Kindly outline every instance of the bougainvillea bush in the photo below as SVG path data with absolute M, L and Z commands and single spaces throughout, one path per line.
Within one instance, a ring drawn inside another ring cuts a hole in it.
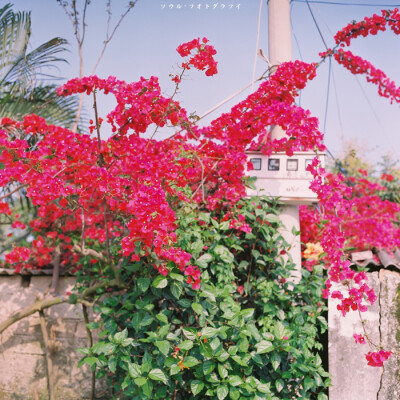
M 181 247 L 191 253 L 201 271 L 202 283 L 198 290 L 184 283 L 186 277 L 171 263 L 168 275 L 159 275 L 152 267 L 153 260 L 149 256 L 129 265 L 123 273 L 123 280 L 135 279 L 126 291 L 109 296 L 98 308 L 101 318 L 100 328 L 104 337 L 90 349 L 80 350 L 86 355 L 81 362 L 99 368 L 101 375 L 106 374 L 117 396 L 121 393 L 132 399 L 291 399 L 327 399 L 323 391 L 329 381 L 318 353 L 321 349 L 320 334 L 325 331 L 327 323 L 321 313 L 326 309 L 322 303 L 323 271 L 321 265 L 311 273 L 304 269 L 302 281 L 295 286 L 289 280 L 295 265 L 282 259 L 288 246 L 278 232 L 279 222 L 277 206 L 270 203 L 264 197 L 238 201 L 235 209 L 227 212 L 198 212 L 197 207 L 184 204 L 177 213 L 178 224 L 177 239 Z M 251 232 L 236 230 L 230 221 L 240 213 L 252 228 Z
M 156 77 L 144 78 L 129 84 L 114 77 L 103 79 L 93 76 L 70 80 L 57 91 L 62 96 L 85 92 L 94 99 L 94 116 L 87 134 L 77 134 L 57 126 L 48 125 L 44 119 L 34 115 L 26 116 L 21 123 L 4 118 L 0 135 L 0 185 L 6 189 L 0 200 L 0 211 L 12 222 L 11 236 L 26 228 L 31 231 L 30 242 L 18 239 L 5 257 L 5 267 L 36 269 L 52 265 L 56 276 L 60 269 L 71 269 L 80 276 L 76 290 L 68 297 L 71 303 L 99 304 L 105 338 L 86 352 L 83 361 L 107 374 L 117 393 L 124 391 L 137 398 L 192 398 L 208 396 L 216 398 L 323 398 L 324 374 L 318 355 L 317 330 L 326 323 L 320 316 L 323 307 L 319 298 L 321 273 L 320 258 L 310 246 L 302 281 L 296 284 L 288 280 L 293 265 L 282 258 L 286 247 L 277 231 L 278 217 L 265 200 L 242 200 L 246 194 L 246 149 L 258 149 L 264 153 L 325 150 L 317 119 L 294 103 L 298 94 L 316 74 L 317 64 L 297 61 L 280 64 L 248 97 L 204 127 L 200 127 L 175 98 L 184 73 L 193 68 L 212 76 L 217 72 L 214 49 L 205 37 L 185 43 L 176 49 L 183 58 L 181 74 L 171 78 L 177 88 L 171 97 L 163 95 Z M 342 298 L 341 312 L 364 311 L 376 298 L 363 272 L 352 271 L 343 252 L 348 243 L 348 234 L 374 241 L 377 237 L 351 228 L 369 226 L 350 219 L 342 230 L 344 216 L 366 215 L 365 204 L 359 199 L 373 189 L 361 181 L 356 183 L 365 189 L 360 195 L 339 176 L 326 173 L 315 159 L 309 168 L 314 178 L 310 186 L 317 194 L 326 219 L 322 220 L 305 211 L 308 240 L 313 247 L 318 234 L 312 225 L 323 222 L 324 235 L 320 240 L 329 277 L 322 295 Z M 33 207 L 28 229 L 11 203 L 19 196 L 26 195 Z M 105 116 L 98 116 L 96 94 L 100 91 L 115 97 L 117 107 Z M 321 55 L 323 59 L 339 53 L 338 47 L 366 29 L 362 23 L 337 36 L 337 47 Z M 394 26 L 400 22 L 396 11 L 367 21 L 367 32 L 375 33 L 374 25 L 386 21 Z M 387 233 L 386 247 L 397 245 L 397 226 L 383 223 L 380 231 Z M 368 355 L 369 364 L 378 366 L 391 353 L 375 347 Z M 384 204 L 386 213 L 398 213 L 396 206 L 373 199 L 369 204 L 376 212 Z M 154 139 L 159 127 L 171 128 L 171 136 L 161 142 Z M 344 294 L 330 293 L 331 281 L 347 283 Z M 64 295 L 41 301 L 40 309 L 66 301 Z M 270 127 L 282 126 L 286 134 L 282 139 L 271 139 Z M 107 139 L 101 137 L 106 125 L 113 134 Z M 381 214 L 372 214 L 376 222 L 381 223 Z M 11 323 L 0 324 L 0 332 Z M 371 69 L 362 72 L 377 75 Z

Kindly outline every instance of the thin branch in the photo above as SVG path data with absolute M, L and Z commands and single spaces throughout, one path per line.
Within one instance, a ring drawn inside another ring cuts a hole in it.
M 85 223 L 85 216 L 84 209 L 82 206 L 82 224 L 81 241 L 81 251 L 83 252 L 85 250 L 84 241 Z
M 136 1 L 131 1 L 128 6 L 128 8 L 124 14 L 122 14 L 119 20 L 115 26 L 110 36 L 108 34 L 109 30 L 110 22 L 111 9 L 109 7 L 109 16 L 107 24 L 106 39 L 104 42 L 104 45 L 100 54 L 92 71 L 92 75 L 94 74 L 105 52 L 106 48 L 108 44 L 112 39 L 116 31 L 122 22 L 123 20 L 130 11 L 136 4 L 138 0 L 134 0 Z M 110 3 L 108 4 L 111 4 L 111 0 Z
M 202 195 L 202 199 L 204 203 L 205 201 L 204 184 L 204 165 L 201 160 L 196 154 L 195 156 L 197 160 L 198 160 L 200 164 L 202 169 L 201 176 L 201 181 Z
M 46 321 L 43 310 L 40 310 L 39 313 L 41 330 L 44 344 L 47 370 L 47 378 L 48 384 L 49 400 L 55 400 L 54 381 L 53 365 L 51 355 L 49 344 L 49 339 L 47 330 Z
M 84 248 L 80 248 L 82 247 L 76 244 L 73 246 L 73 250 L 79 253 L 84 256 L 90 256 L 94 257 L 103 262 L 107 262 L 108 260 L 103 254 L 96 251 L 92 249 Z
M 204 178 L 196 189 L 193 194 L 193 198 L 194 197 L 200 188 L 203 187 L 204 183 L 212 171 L 217 165 L 218 163 L 221 159 L 218 159 L 214 164 L 208 173 Z
M 95 114 L 95 118 L 96 128 L 98 143 L 99 153 L 101 149 L 101 143 L 100 126 L 98 116 L 97 104 L 96 97 L 96 93 L 94 89 L 93 91 L 93 106 Z
M 16 192 L 23 188 L 28 186 L 28 184 L 23 184 L 17 187 L 17 188 L 10 192 L 6 195 L 0 197 L 0 200 L 2 200 L 9 197 Z
M 69 302 L 69 296 L 58 296 L 40 300 L 29 306 L 15 313 L 10 317 L 6 320 L 0 324 L 0 335 L 9 327 L 15 323 L 35 313 L 51 307 L 55 305 Z M 109 282 L 104 282 L 98 283 L 86 289 L 78 296 L 77 303 L 82 303 L 88 306 L 92 305 L 86 301 L 89 299 L 96 293 L 97 289 L 115 287 L 124 288 L 115 280 L 113 280 Z
M 86 0 L 85 1 L 83 13 L 82 22 L 82 30 L 81 45 L 83 44 L 85 36 L 86 30 L 86 13 L 87 7 L 90 1 Z
M 87 308 L 85 304 L 82 304 L 82 308 L 83 314 L 88 340 L 88 346 L 90 349 L 93 345 L 93 340 L 91 331 L 89 327 L 88 326 L 89 322 L 89 318 Z M 94 400 L 95 398 L 95 385 L 96 373 L 95 369 L 93 369 L 91 375 L 91 383 L 90 400 Z
M 53 259 L 53 271 L 52 276 L 51 291 L 49 291 L 53 294 L 56 294 L 57 292 L 58 285 L 60 272 L 60 268 L 61 254 L 60 245 L 58 244 L 55 249 L 55 253 Z

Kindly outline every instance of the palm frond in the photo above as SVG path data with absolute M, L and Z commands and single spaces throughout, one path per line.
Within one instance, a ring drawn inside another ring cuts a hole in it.
M 0 91 L 0 118 L 7 117 L 18 120 L 22 120 L 25 115 L 34 113 L 45 118 L 51 124 L 60 125 L 68 128 L 72 127 L 75 121 L 76 111 L 78 104 L 78 98 L 73 96 L 69 97 L 59 97 L 56 93 L 57 85 L 41 85 L 35 87 L 31 90 L 27 91 L 21 95 L 17 96 L 11 93 L 7 93 L 3 90 Z M 81 123 L 85 123 L 84 119 Z
M 10 9 L 12 5 L 8 4 L 0 9 L 0 84 L 7 77 L 7 72 L 17 59 L 25 55 L 31 33 L 31 24 L 30 13 L 22 12 L 15 13 Z

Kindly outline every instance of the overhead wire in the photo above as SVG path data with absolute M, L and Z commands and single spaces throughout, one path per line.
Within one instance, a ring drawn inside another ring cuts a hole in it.
M 387 133 L 378 115 L 375 110 L 366 93 L 361 83 L 356 75 L 353 75 L 357 82 L 357 83 L 361 90 L 363 95 L 367 102 L 379 126 L 383 133 L 385 138 L 390 145 L 391 142 L 389 138 L 388 139 Z M 323 17 L 319 11 L 318 7 L 316 6 L 317 10 L 319 13 L 321 17 L 331 36 L 334 37 L 334 35 Z M 342 131 L 343 131 L 341 120 L 341 119 L 339 121 L 341 125 Z M 339 114 L 340 116 L 340 110 L 338 106 L 337 105 Z M 338 103 L 337 96 L 336 97 L 336 101 L 338 105 Z M 336 85 L 335 87 L 335 95 L 336 93 Z M 311 1 L 313 0 L 309 0 L 307 1 Z
M 338 117 L 340 127 L 342 144 L 344 142 L 343 135 L 344 135 L 344 131 L 341 113 L 340 104 L 338 98 L 338 94 L 335 76 L 334 71 L 333 65 L 334 64 L 330 65 L 332 77 L 333 86 L 335 99 L 336 106 Z M 332 38 L 334 35 L 326 21 L 323 15 L 320 11 L 318 6 L 316 6 L 316 9 L 319 15 L 328 31 Z
M 327 118 L 329 106 L 330 83 L 331 77 L 331 58 L 329 58 L 329 68 L 328 75 L 327 92 L 325 106 L 324 125 L 323 131 L 325 135 L 326 133 L 326 128 Z M 312 10 L 308 0 L 306 0 L 307 5 L 313 20 L 314 24 L 315 25 L 317 29 L 321 39 L 326 49 L 328 49 L 327 43 L 326 42 L 324 38 L 314 14 Z M 328 148 L 327 147 L 327 152 L 330 157 L 335 160 L 337 160 L 336 159 Z
M 340 2 L 329 1 L 315 0 L 292 0 L 292 2 L 304 3 L 321 4 L 330 5 L 351 6 L 357 6 L 376 7 L 400 7 L 400 4 L 384 4 L 360 3 Z
M 301 50 L 294 27 L 293 22 L 292 15 L 293 3 L 291 3 L 290 6 L 290 20 L 292 33 L 295 40 L 296 45 L 301 61 L 304 61 Z M 300 90 L 299 95 L 299 105 L 301 108 L 302 90 Z
M 260 0 L 259 10 L 258 19 L 257 38 L 256 43 L 255 55 L 253 67 L 252 80 L 252 85 L 251 89 L 253 92 L 254 88 L 255 77 L 256 71 L 256 67 L 259 49 L 260 28 L 261 26 L 261 18 L 262 6 L 263 0 Z

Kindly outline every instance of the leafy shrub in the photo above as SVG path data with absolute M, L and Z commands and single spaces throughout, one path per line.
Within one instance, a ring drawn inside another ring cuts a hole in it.
M 324 282 L 322 266 L 315 266 L 313 273 L 303 269 L 301 282 L 294 284 L 290 277 L 295 267 L 285 254 L 289 247 L 279 232 L 278 206 L 264 198 L 253 198 L 240 201 L 236 210 L 219 213 L 199 212 L 197 206 L 186 203 L 177 211 L 178 225 L 177 233 L 180 247 L 192 255 L 192 263 L 200 267 L 202 278 L 200 288 L 194 291 L 187 279 L 171 261 L 165 266 L 169 271 L 167 276 L 159 274 L 153 265 L 160 267 L 154 254 L 124 267 L 123 281 L 132 281 L 129 289 L 104 298 L 97 310 L 101 315 L 102 339 L 90 349 L 80 349 L 85 355 L 81 362 L 98 369 L 98 376 L 108 375 L 109 385 L 113 388 L 114 398 L 187 400 L 192 399 L 327 399 L 323 391 L 329 383 L 328 374 L 324 371 L 318 351 L 323 349 L 317 338 L 327 329 L 327 322 L 321 314 L 325 309 L 321 299 L 321 290 Z M 235 217 L 240 214 L 246 218 L 239 223 Z M 244 227 L 251 224 L 251 233 Z

